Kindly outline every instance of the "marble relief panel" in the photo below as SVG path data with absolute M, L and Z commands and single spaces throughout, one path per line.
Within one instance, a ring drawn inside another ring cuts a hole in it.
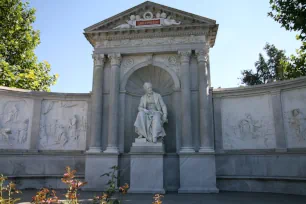
M 229 98 L 223 99 L 221 104 L 222 118 L 222 126 L 223 148 L 226 149 L 266 149 L 275 147 L 275 134 L 272 110 L 270 96 L 268 95 L 264 95 L 260 96 L 249 97 L 233 98 Z
M 87 105 L 86 101 L 72 101 L 42 100 L 42 107 L 40 123 L 40 135 L 39 149 L 46 150 L 85 150 L 86 148 Z
M 285 133 L 287 140 L 287 144 L 288 148 L 306 148 L 306 88 L 299 89 L 287 91 L 282 92 L 281 96 L 283 112 L 284 127 Z
M 15 97 L 1 96 L 0 101 L 0 149 L 24 149 L 28 148 L 29 142 L 32 110 L 32 101 L 27 99 L 23 99 Z

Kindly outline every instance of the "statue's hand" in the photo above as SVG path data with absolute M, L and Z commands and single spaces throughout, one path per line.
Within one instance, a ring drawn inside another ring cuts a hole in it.
M 149 113 L 149 110 L 145 109 L 142 110 L 147 114 Z
M 167 117 L 167 115 L 163 115 L 163 117 L 162 118 L 164 123 L 167 122 L 168 122 Z

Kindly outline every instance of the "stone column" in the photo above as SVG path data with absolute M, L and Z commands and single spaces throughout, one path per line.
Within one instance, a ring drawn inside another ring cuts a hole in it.
M 181 66 L 181 72 L 180 70 L 181 76 L 181 104 L 182 131 L 182 142 L 180 152 L 183 153 L 190 152 L 194 152 L 194 149 L 192 139 L 192 135 L 191 114 L 191 100 L 190 79 L 190 62 L 191 50 L 179 51 L 178 53 L 180 58 Z
M 38 150 L 39 142 L 40 123 L 41 112 L 42 100 L 41 98 L 35 98 L 37 97 L 33 98 L 33 106 L 32 111 L 33 109 L 32 115 L 32 119 L 31 132 L 29 140 L 30 140 L 29 145 L 29 151 L 31 151 L 35 152 Z
M 110 91 L 109 112 L 109 117 L 108 138 L 108 144 L 106 150 L 103 152 L 108 153 L 119 153 L 118 142 L 118 131 L 119 117 L 118 119 L 119 111 L 119 105 L 120 73 L 120 68 L 121 58 L 122 60 L 120 53 L 113 53 L 108 55 L 109 58 L 111 62 L 111 66 L 110 87 Z
M 276 138 L 276 147 L 275 151 L 278 152 L 286 152 L 287 150 L 287 145 L 285 133 L 284 128 L 284 124 L 282 111 L 281 96 L 281 90 L 279 89 L 274 90 L 270 91 L 272 104 L 272 108 L 274 121 L 274 126 Z
M 103 98 L 103 71 L 105 59 L 104 54 L 93 54 L 94 63 L 93 80 L 92 91 L 92 95 L 91 128 L 91 133 L 90 146 L 88 151 L 86 152 L 91 153 L 97 153 L 101 152 L 102 120 Z
M 213 119 L 211 114 L 212 104 L 213 103 L 210 103 L 211 96 L 210 98 L 209 83 L 208 50 L 208 48 L 206 48 L 202 50 L 197 50 L 196 53 L 198 65 L 199 75 L 199 97 L 200 119 L 200 137 L 201 145 L 199 151 L 200 152 L 214 152 L 213 141 L 213 136 L 211 133 L 211 125 L 210 121 Z

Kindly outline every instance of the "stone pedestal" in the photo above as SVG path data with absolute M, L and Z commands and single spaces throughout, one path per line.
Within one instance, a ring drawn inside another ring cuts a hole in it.
M 103 153 L 97 154 L 92 154 L 88 153 L 86 156 L 85 169 L 85 180 L 89 183 L 81 189 L 91 191 L 105 191 L 107 187 L 107 183 L 110 178 L 106 176 L 101 177 L 102 174 L 107 173 L 112 171 L 111 167 L 116 165 L 117 167 L 118 165 L 118 154 L 107 154 Z
M 205 154 L 195 153 L 193 154 L 180 154 L 180 187 L 177 193 L 217 193 L 220 191 L 216 187 L 216 177 L 215 158 L 214 154 Z
M 163 169 L 164 149 L 164 145 L 161 143 L 149 143 L 144 139 L 136 139 L 132 146 L 130 154 L 131 155 L 130 160 L 130 186 L 129 193 L 165 193 L 164 186 Z
M 147 142 L 145 138 L 136 138 L 134 143 L 133 143 L 131 148 L 130 153 L 156 153 L 160 154 L 165 152 L 163 143 L 159 142 L 155 143 L 151 143 Z

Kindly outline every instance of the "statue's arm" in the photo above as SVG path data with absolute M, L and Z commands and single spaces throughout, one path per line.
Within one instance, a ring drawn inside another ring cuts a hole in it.
M 145 109 L 143 101 L 143 97 L 141 97 L 140 103 L 138 107 L 138 110 L 139 112 L 144 110 Z
M 161 96 L 162 95 L 159 95 L 159 99 L 163 114 L 164 117 L 167 118 L 167 108 Z

